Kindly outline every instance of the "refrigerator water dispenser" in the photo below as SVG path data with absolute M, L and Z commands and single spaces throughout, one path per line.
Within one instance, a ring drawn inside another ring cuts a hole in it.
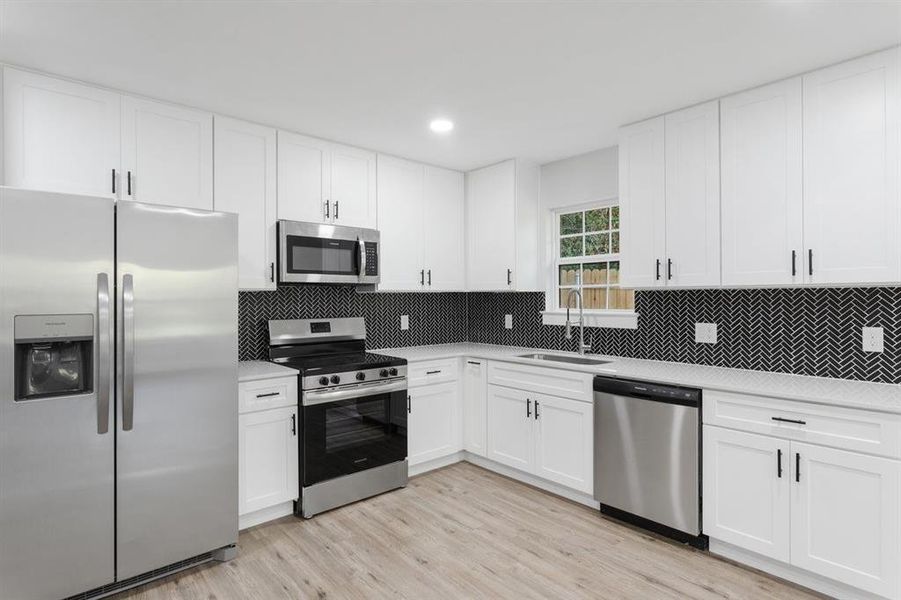
M 92 392 L 92 367 L 94 322 L 92 314 L 75 314 L 71 315 L 16 315 L 15 320 L 15 400 L 20 401 L 59 396 L 78 395 Z

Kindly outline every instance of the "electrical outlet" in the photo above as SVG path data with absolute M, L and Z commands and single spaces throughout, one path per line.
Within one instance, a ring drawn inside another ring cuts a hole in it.
M 407 315 L 401 315 L 400 318 L 400 329 L 403 330 L 408 330 L 409 328 L 409 316 Z
M 717 344 L 717 323 L 695 323 L 695 339 L 696 343 Z
M 513 319 L 512 314 L 505 314 L 504 319 L 504 325 L 506 329 L 512 329 L 513 327 Z
M 862 327 L 862 347 L 864 352 L 878 352 L 880 353 L 884 351 L 884 336 L 882 327 Z

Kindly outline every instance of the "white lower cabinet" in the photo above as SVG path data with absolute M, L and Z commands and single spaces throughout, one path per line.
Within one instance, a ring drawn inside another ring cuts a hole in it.
M 593 492 L 593 403 L 584 402 L 489 384 L 487 398 L 488 409 L 487 458 L 587 494 Z
M 770 436 L 753 434 L 704 425 L 704 532 L 712 538 L 789 564 L 797 568 L 888 598 L 901 598 L 901 478 L 901 461 Z
M 298 495 L 298 462 L 297 407 L 284 407 L 239 415 L 239 514 L 243 515 L 297 499 Z
M 408 421 L 408 463 L 412 466 L 449 455 L 459 451 L 461 444 L 461 423 L 459 405 L 458 381 L 453 381 L 409 388 Z
M 463 365 L 463 391 L 462 398 L 463 420 L 463 448 L 469 452 L 481 456 L 485 456 L 487 451 L 487 361 L 479 359 L 466 358 Z

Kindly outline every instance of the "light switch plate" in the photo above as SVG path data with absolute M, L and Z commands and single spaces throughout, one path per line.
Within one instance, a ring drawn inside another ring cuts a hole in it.
M 878 352 L 880 353 L 884 351 L 884 335 L 882 327 L 862 327 L 862 347 L 864 352 Z
M 695 339 L 696 343 L 717 344 L 717 323 L 695 323 Z
M 506 329 L 512 329 L 513 327 L 513 319 L 512 314 L 505 314 L 504 319 L 504 325 Z
M 407 315 L 401 315 L 400 318 L 400 329 L 403 330 L 408 330 L 409 328 L 409 316 Z

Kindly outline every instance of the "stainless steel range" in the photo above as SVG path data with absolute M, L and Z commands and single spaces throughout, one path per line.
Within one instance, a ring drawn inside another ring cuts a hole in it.
M 269 320 L 270 361 L 299 369 L 301 429 L 299 465 L 301 491 L 294 513 L 307 518 L 333 508 L 404 486 L 407 482 L 407 419 L 410 401 L 407 394 L 406 359 L 365 352 L 365 322 L 363 318 L 314 320 Z

